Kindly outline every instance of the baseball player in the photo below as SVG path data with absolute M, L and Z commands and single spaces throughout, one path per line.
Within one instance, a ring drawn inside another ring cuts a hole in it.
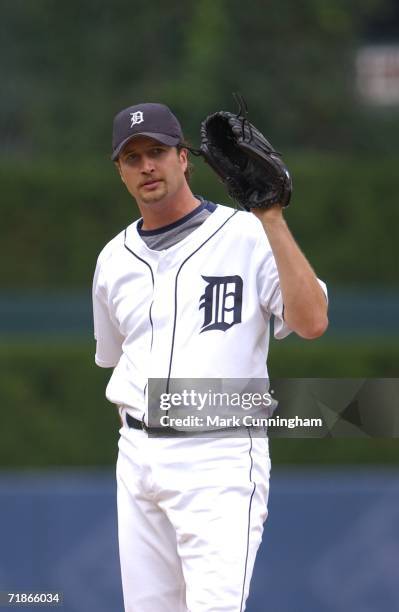
M 238 436 L 182 435 L 152 436 L 148 418 L 148 385 L 150 379 L 267 379 L 267 359 L 270 317 L 274 314 L 274 336 L 282 339 L 292 331 L 307 339 L 319 337 L 327 328 L 327 308 L 324 284 L 318 279 L 293 238 L 283 218 L 282 207 L 289 197 L 270 198 L 267 206 L 255 208 L 246 186 L 248 212 L 217 204 L 193 194 L 188 183 L 189 161 L 181 126 L 169 108 L 161 104 L 143 103 L 121 110 L 114 119 L 112 159 L 125 186 L 137 204 L 142 215 L 108 243 L 98 257 L 93 286 L 93 302 L 96 345 L 95 362 L 101 367 L 114 368 L 105 395 L 117 406 L 121 420 L 117 474 L 118 535 L 125 612 L 242 612 L 245 608 L 254 563 L 267 515 L 270 462 L 267 436 L 256 436 L 250 425 Z M 206 149 L 212 152 L 214 132 L 205 124 Z M 254 127 L 242 122 L 243 132 Z M 244 173 L 249 164 L 237 164 Z M 222 176 L 217 160 L 212 165 Z M 260 179 L 255 196 L 259 202 Z M 288 171 L 282 183 L 287 184 Z

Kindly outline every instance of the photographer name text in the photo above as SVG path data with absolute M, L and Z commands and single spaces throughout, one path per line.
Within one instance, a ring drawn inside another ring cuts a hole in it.
M 283 427 L 287 428 L 308 427 L 323 427 L 322 419 L 318 418 L 301 418 L 297 416 L 289 418 L 275 417 L 258 417 L 249 415 L 239 416 L 223 417 L 216 415 L 207 415 L 205 418 L 197 415 L 188 415 L 184 417 L 174 417 L 167 415 L 163 415 L 160 419 L 160 425 L 163 427 L 171 427 L 177 429 L 183 427 L 196 428 L 200 429 L 205 427 L 226 428 L 251 427 Z

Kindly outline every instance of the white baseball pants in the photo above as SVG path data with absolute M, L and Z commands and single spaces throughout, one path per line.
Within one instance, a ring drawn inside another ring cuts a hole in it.
M 120 431 L 117 477 L 118 528 L 121 570 L 125 612 L 244 612 L 256 554 L 261 541 L 264 522 L 267 516 L 270 465 L 267 437 L 254 437 L 248 428 L 246 438 L 205 438 L 201 436 L 182 438 L 149 438 L 147 433 L 123 426 Z

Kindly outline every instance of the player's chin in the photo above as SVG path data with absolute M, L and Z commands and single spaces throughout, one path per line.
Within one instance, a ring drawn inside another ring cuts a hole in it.
M 163 199 L 167 194 L 167 190 L 166 186 L 164 182 L 159 182 L 155 189 L 148 191 L 142 188 L 140 195 L 143 202 L 147 204 L 154 202 L 157 202 Z

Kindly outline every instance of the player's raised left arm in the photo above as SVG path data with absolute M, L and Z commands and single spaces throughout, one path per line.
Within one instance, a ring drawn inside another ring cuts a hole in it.
M 300 336 L 307 339 L 313 339 L 322 335 L 328 327 L 327 306 L 326 298 L 313 270 L 310 264 L 300 249 L 292 235 L 284 218 L 281 207 L 277 205 L 267 209 L 251 209 L 261 222 L 268 238 L 276 262 L 284 305 L 284 319 L 289 327 Z

